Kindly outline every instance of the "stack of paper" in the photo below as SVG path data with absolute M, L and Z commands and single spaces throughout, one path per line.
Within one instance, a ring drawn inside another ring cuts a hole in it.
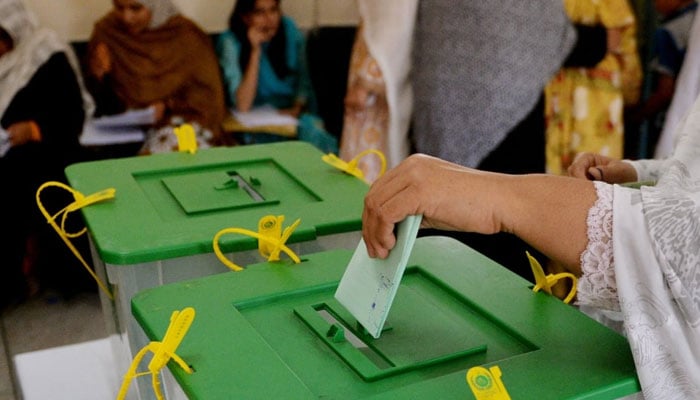
M 140 142 L 145 139 L 145 135 L 143 127 L 153 124 L 155 117 L 155 110 L 152 106 L 144 109 L 139 109 L 129 110 L 124 113 L 96 118 L 89 120 L 84 127 L 83 132 L 80 138 L 80 143 L 85 146 L 96 146 L 127 143 Z

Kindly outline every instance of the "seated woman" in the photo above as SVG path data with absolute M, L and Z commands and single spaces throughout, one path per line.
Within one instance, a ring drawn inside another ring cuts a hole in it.
M 53 289 L 66 290 L 73 284 L 68 276 L 89 277 L 78 263 L 71 265 L 72 255 L 40 213 L 35 198 L 36 190 L 46 181 L 65 181 L 63 170 L 67 166 L 84 158 L 78 141 L 87 115 L 92 112 L 92 101 L 81 87 L 78 64 L 70 47 L 59 39 L 55 32 L 37 26 L 34 18 L 25 7 L 21 0 L 3 0 L 0 4 L 0 180 L 4 194 L 0 199 L 0 208 L 3 212 L 3 238 L 0 250 L 4 260 L 0 288 L 0 308 L 10 303 L 23 300 L 29 293 L 23 269 L 34 269 L 30 272 L 39 274 L 42 286 L 53 286 Z M 72 200 L 42 197 L 43 205 L 52 212 L 57 212 Z M 55 281 L 61 277 L 65 277 L 64 282 Z M 27 249 L 37 249 L 39 253 Z
M 155 108 L 154 129 L 149 132 L 141 153 L 168 151 L 177 148 L 177 140 L 169 124 L 191 123 L 197 127 L 199 147 L 219 143 L 222 122 L 225 114 L 224 94 L 216 56 L 210 37 L 193 22 L 179 13 L 170 0 L 114 0 L 112 10 L 95 24 L 88 47 L 87 79 L 89 88 L 97 103 L 97 115 L 120 113 L 128 109 L 151 107 Z
M 645 399 L 700 399 L 700 249 L 700 102 L 699 98 L 679 132 L 680 138 L 672 157 L 667 160 L 614 161 L 608 158 L 589 154 L 580 155 L 569 169 L 571 177 L 538 174 L 512 175 L 474 170 L 424 155 L 414 155 L 376 181 L 367 194 L 363 216 L 363 235 L 370 256 L 384 258 L 395 244 L 394 225 L 409 215 L 422 213 L 424 227 L 484 233 L 512 232 L 579 277 L 577 305 L 600 320 L 622 330 L 631 345 L 638 375 Z M 656 184 L 638 189 L 607 183 L 659 178 Z
M 305 61 L 305 39 L 291 18 L 282 15 L 279 0 L 237 0 L 229 21 L 229 29 L 220 35 L 217 45 L 217 50 L 223 75 L 226 93 L 230 104 L 238 110 L 245 112 L 256 106 L 271 105 L 282 112 L 298 118 L 299 122 L 297 133 L 298 139 L 312 143 L 325 152 L 337 152 L 337 140 L 330 134 L 324 130 L 321 119 L 315 115 L 314 97 Z M 255 134 L 245 133 L 239 136 L 245 144 L 283 140 L 281 136 L 270 134 Z

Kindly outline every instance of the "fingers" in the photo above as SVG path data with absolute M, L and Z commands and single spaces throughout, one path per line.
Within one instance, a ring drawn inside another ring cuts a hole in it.
M 596 167 L 596 180 L 598 180 L 613 184 L 614 183 L 619 183 L 632 182 L 636 180 L 636 171 L 632 166 L 625 162 L 619 161 L 615 161 L 603 166 Z
M 401 221 L 415 209 L 416 196 L 409 193 L 411 185 L 410 173 L 401 172 L 406 168 L 398 168 L 389 171 L 372 185 L 365 199 L 363 214 L 362 234 L 370 257 L 386 258 L 396 243 L 394 232 L 395 224 Z
M 571 165 L 568 167 L 567 172 L 569 176 L 581 179 L 585 179 L 592 180 L 592 178 L 589 174 L 589 170 L 596 165 L 594 155 L 590 153 L 579 153 L 575 158 Z
M 610 158 L 597 154 L 584 152 L 577 155 L 571 165 L 568 167 L 567 172 L 569 176 L 581 179 L 594 180 L 602 180 L 605 175 L 605 167 L 614 161 Z M 599 167 L 601 169 L 595 169 Z
M 373 258 L 379 258 L 384 259 L 389 255 L 389 251 L 396 245 L 396 239 L 393 233 L 395 224 L 382 221 L 380 217 L 375 212 L 365 207 L 363 214 L 363 221 L 367 221 L 367 223 L 363 223 L 362 232 L 363 237 L 367 250 L 369 256 Z

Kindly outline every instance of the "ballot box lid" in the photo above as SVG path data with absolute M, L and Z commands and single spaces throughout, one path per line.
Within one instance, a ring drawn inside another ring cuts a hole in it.
M 259 398 L 332 399 L 412 399 L 416 398 L 475 399 L 465 375 L 471 367 L 500 368 L 503 385 L 512 398 L 561 399 L 614 399 L 639 391 L 632 354 L 625 338 L 549 294 L 532 291 L 532 284 L 454 239 L 436 236 L 417 239 L 381 337 L 373 340 L 334 298 L 334 292 L 353 252 L 346 250 L 334 250 L 306 255 L 300 265 L 285 261 L 252 265 L 243 273 L 230 272 L 145 290 L 132 298 L 132 313 L 151 340 L 160 340 L 166 331 L 172 311 L 193 307 L 197 315 L 176 353 L 195 370 L 189 375 L 172 362 L 171 369 L 184 392 L 193 399 Z
M 329 165 L 322 160 L 323 153 L 308 143 L 295 141 L 267 144 L 202 149 L 195 153 L 177 152 L 85 162 L 71 165 L 65 171 L 70 186 L 86 196 L 108 188 L 115 188 L 115 199 L 98 202 L 80 210 L 102 261 L 119 265 L 134 264 L 210 252 L 214 236 L 222 229 L 235 227 L 257 232 L 259 219 L 267 215 L 285 215 L 285 227 L 300 219 L 300 223 L 287 243 L 315 240 L 322 236 L 359 230 L 364 196 L 369 188 L 366 183 Z M 221 237 L 219 244 L 223 252 L 249 250 L 257 248 L 257 239 L 243 235 L 230 234 Z

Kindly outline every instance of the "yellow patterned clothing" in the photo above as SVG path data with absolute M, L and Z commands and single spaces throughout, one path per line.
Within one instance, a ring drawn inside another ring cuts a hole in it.
M 341 137 L 340 157 L 348 162 L 366 149 L 376 149 L 387 155 L 387 135 L 389 120 L 389 110 L 386 95 L 384 76 L 377 62 L 370 53 L 365 42 L 361 24 L 353 48 L 350 64 L 348 84 L 348 96 L 362 103 L 359 107 L 346 107 L 343 130 Z M 381 160 L 373 155 L 369 155 L 359 160 L 358 167 L 363 171 L 366 181 L 370 183 L 378 178 L 381 168 Z
M 546 101 L 546 172 L 563 175 L 577 153 L 584 152 L 593 152 L 616 158 L 622 158 L 624 130 L 623 115 L 624 107 L 638 102 L 642 74 L 636 39 L 636 21 L 628 0 L 564 0 L 566 10 L 573 23 L 588 25 L 602 25 L 608 29 L 622 29 L 622 37 L 619 52 L 607 54 L 604 59 L 593 68 L 565 67 L 556 74 L 545 89 Z

